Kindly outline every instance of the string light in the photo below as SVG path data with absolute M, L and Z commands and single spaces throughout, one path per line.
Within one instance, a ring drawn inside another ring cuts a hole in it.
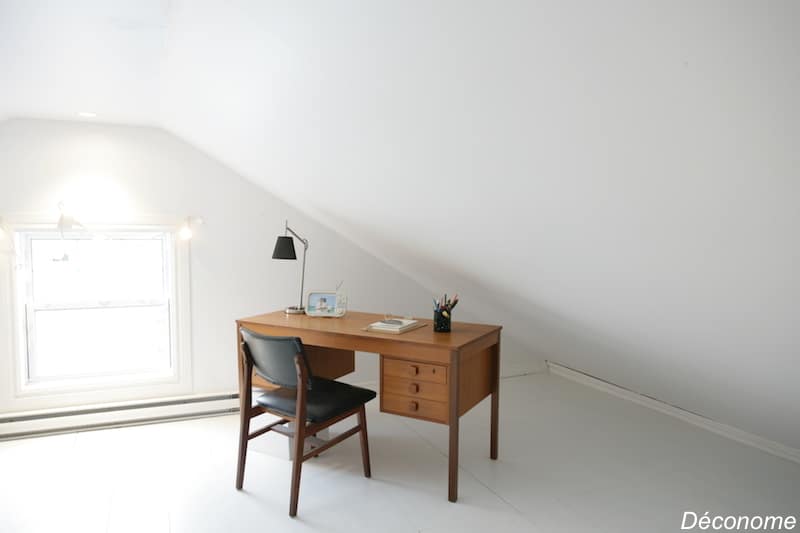
M 181 240 L 188 240 L 192 238 L 193 232 L 190 226 L 188 218 L 184 225 L 180 229 L 178 234 Z
M 10 253 L 11 255 L 15 254 L 15 247 L 14 242 L 11 231 L 7 227 L 4 220 L 0 216 L 0 253 L 5 254 Z
M 199 217 L 186 217 L 184 224 L 179 228 L 178 235 L 181 240 L 188 240 L 192 239 L 193 235 L 193 231 L 192 226 L 195 226 L 203 224 L 203 219 Z

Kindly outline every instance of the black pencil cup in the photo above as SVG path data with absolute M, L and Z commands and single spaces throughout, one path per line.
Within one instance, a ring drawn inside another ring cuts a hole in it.
M 449 312 L 443 311 L 434 311 L 434 315 L 433 324 L 435 332 L 451 332 L 451 317 Z

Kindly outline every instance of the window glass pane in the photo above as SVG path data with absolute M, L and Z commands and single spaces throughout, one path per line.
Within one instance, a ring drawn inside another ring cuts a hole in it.
M 36 338 L 35 356 L 30 363 L 31 380 L 130 373 L 170 371 L 169 313 L 167 305 L 122 308 L 39 311 L 35 313 Z
M 44 305 L 97 304 L 103 302 L 126 302 L 163 301 L 165 297 L 164 276 L 164 234 L 155 233 L 146 238 L 71 239 L 49 238 L 33 238 L 31 244 L 32 273 L 34 305 Z

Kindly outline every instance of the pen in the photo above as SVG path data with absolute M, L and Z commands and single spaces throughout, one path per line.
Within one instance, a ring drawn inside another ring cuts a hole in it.
M 456 294 L 449 300 L 446 293 L 444 293 L 440 299 L 431 297 L 434 305 L 434 311 L 442 313 L 444 316 L 449 318 L 449 313 L 451 313 L 453 308 L 458 304 L 459 298 L 458 294 Z

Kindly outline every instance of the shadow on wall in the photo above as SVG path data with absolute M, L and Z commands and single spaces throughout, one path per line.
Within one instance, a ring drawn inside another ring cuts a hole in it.
M 597 371 L 590 367 L 583 368 L 581 361 L 597 360 L 617 368 L 630 368 L 640 376 L 642 372 L 657 373 L 660 369 L 653 367 L 651 358 L 643 358 L 644 349 L 604 336 L 580 323 L 558 314 L 517 293 L 513 293 L 469 275 L 454 265 L 441 263 L 384 235 L 378 235 L 363 227 L 354 227 L 341 218 L 326 211 L 314 211 L 317 216 L 323 215 L 320 220 L 338 233 L 424 287 L 433 296 L 446 289 L 457 290 L 460 296 L 460 303 L 455 312 L 455 320 L 499 324 L 503 326 L 501 372 L 503 377 L 546 370 L 545 360 L 552 360 L 586 371 Z M 391 257 L 374 253 L 369 250 L 391 250 Z M 598 375 L 606 380 L 611 376 Z
M 639 330 L 617 331 L 611 335 L 588 326 L 585 322 L 564 315 L 512 289 L 504 289 L 490 276 L 469 275 L 458 263 L 447 264 L 398 241 L 389 235 L 378 234 L 368 227 L 316 210 L 315 214 L 322 223 L 407 277 L 433 296 L 442 291 L 459 291 L 460 303 L 455 313 L 456 320 L 501 324 L 503 328 L 501 375 L 505 377 L 527 373 L 545 371 L 545 360 L 551 360 L 636 392 L 700 415 L 797 448 L 800 441 L 794 425 L 779 422 L 795 420 L 796 405 L 789 396 L 768 398 L 763 387 L 752 384 L 753 377 L 747 376 L 746 387 L 729 381 L 736 376 L 735 360 L 726 359 L 734 371 L 723 372 L 709 363 L 702 352 L 675 351 L 670 341 L 656 345 L 647 342 L 647 321 Z M 421 313 L 432 313 L 430 300 L 420 305 Z M 664 327 L 654 322 L 653 327 Z
M 669 352 L 668 348 L 657 350 L 651 346 L 627 342 L 619 338 L 607 335 L 545 307 L 518 293 L 508 291 L 458 270 L 458 265 L 445 265 L 417 256 L 410 250 L 401 250 L 419 265 L 427 266 L 425 274 L 414 275 L 423 268 L 403 270 L 411 277 L 427 287 L 457 287 L 465 296 L 457 320 L 497 323 L 504 325 L 501 375 L 505 377 L 526 373 L 544 371 L 546 359 L 589 374 L 632 391 L 704 417 L 740 428 L 790 446 L 797 447 L 797 440 L 790 437 L 778 438 L 750 426 L 734 416 L 721 410 L 714 392 L 730 386 L 724 374 L 709 373 L 706 366 L 692 364 L 691 354 Z M 739 390 L 738 394 L 745 404 L 752 403 L 753 391 Z M 401 251 L 394 242 L 392 250 Z M 696 387 L 699 381 L 705 387 Z
M 584 366 L 581 361 L 593 360 L 602 361 L 604 365 L 642 367 L 636 371 L 654 371 L 649 360 L 647 365 L 642 364 L 644 352 L 642 348 L 602 334 L 576 321 L 563 316 L 521 295 L 487 284 L 476 278 L 460 273 L 448 273 L 445 277 L 440 270 L 439 279 L 448 279 L 447 284 L 460 287 L 467 295 L 461 319 L 468 321 L 497 322 L 503 325 L 503 376 L 545 370 L 545 360 L 551 360 L 589 372 L 597 372 L 594 368 Z M 599 375 L 606 380 L 611 377 Z

